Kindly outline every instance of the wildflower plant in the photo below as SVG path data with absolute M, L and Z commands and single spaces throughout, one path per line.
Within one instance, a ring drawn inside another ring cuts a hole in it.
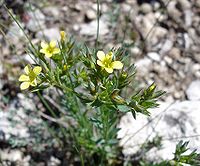
M 123 159 L 120 159 L 121 147 L 118 146 L 119 139 L 117 138 L 117 134 L 120 129 L 117 125 L 121 116 L 130 111 L 136 120 L 138 112 L 148 116 L 150 115 L 149 108 L 153 108 L 159 105 L 156 100 L 166 92 L 158 90 L 154 83 L 143 89 L 132 91 L 125 95 L 124 94 L 128 86 L 132 86 L 136 72 L 134 64 L 128 66 L 126 61 L 127 57 L 127 53 L 123 48 L 113 49 L 109 50 L 106 55 L 103 49 L 98 49 L 99 15 L 100 15 L 99 4 L 99 0 L 97 0 L 97 9 L 98 21 L 97 30 L 96 49 L 91 49 L 86 46 L 82 46 L 71 38 L 68 38 L 64 31 L 60 31 L 60 41 L 43 41 L 39 44 L 34 45 L 25 33 L 30 45 L 29 53 L 34 56 L 34 64 L 28 64 L 24 69 L 26 72 L 19 77 L 19 81 L 22 82 L 19 89 L 24 90 L 28 89 L 32 92 L 37 92 L 39 97 L 51 114 L 51 116 L 45 115 L 44 117 L 52 122 L 56 122 L 59 126 L 59 131 L 51 132 L 61 146 L 67 146 L 69 151 L 72 153 L 74 158 L 78 157 L 82 166 L 87 165 L 98 165 L 103 166 L 123 164 Z M 164 161 L 163 164 L 180 165 L 180 163 L 196 163 L 199 156 L 195 151 L 188 155 L 182 155 L 186 150 L 187 143 L 183 144 L 179 143 L 176 149 L 174 161 Z M 62 105 L 61 109 L 55 110 L 49 106 L 42 96 L 43 91 L 51 87 L 55 88 Z M 24 30 L 9 10 L 4 6 L 10 15 L 16 22 L 19 27 Z M 141 165 L 148 165 L 148 163 L 141 163 Z M 154 163 L 149 164 L 153 165 Z
M 74 151 L 79 157 L 82 164 L 91 163 L 91 165 L 112 165 L 119 162 L 118 158 L 120 151 L 118 144 L 117 134 L 120 129 L 117 127 L 120 117 L 127 112 L 132 112 L 134 119 L 137 113 L 142 113 L 149 116 L 148 108 L 158 107 L 157 100 L 164 92 L 162 91 L 156 91 L 156 86 L 153 82 L 148 88 L 134 92 L 126 98 L 123 94 L 123 90 L 130 86 L 136 73 L 134 65 L 128 66 L 125 65 L 127 56 L 125 50 L 121 48 L 110 50 L 106 55 L 102 50 L 90 49 L 86 46 L 80 46 L 71 38 L 66 37 L 65 32 L 61 30 L 59 42 L 51 41 L 48 45 L 48 42 L 43 42 L 39 45 L 29 49 L 30 51 L 35 56 L 36 64 L 30 64 L 25 67 L 25 71 L 27 75 L 21 75 L 18 81 L 23 81 L 21 88 L 23 90 L 29 88 L 32 92 L 39 91 L 41 94 L 44 89 L 51 87 L 55 87 L 60 93 L 63 105 L 63 110 L 58 114 L 52 111 L 52 117 L 62 119 L 61 128 L 64 138 L 67 139 L 71 138 Z M 70 124 L 69 119 L 73 119 L 73 124 L 63 130 L 63 124 Z M 32 69 L 31 66 L 37 66 Z M 55 116 L 59 114 L 59 118 Z

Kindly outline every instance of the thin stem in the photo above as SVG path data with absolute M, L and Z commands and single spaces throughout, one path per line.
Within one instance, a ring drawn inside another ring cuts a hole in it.
M 36 52 L 37 50 L 34 46 L 29 37 L 25 32 L 23 28 L 16 18 L 14 16 L 6 6 L 5 4 L 3 5 L 5 9 L 6 9 L 10 16 L 16 23 L 22 31 L 30 44 L 31 44 L 32 47 Z
M 98 45 L 99 33 L 99 24 L 100 10 L 100 4 L 99 0 L 97 0 L 97 31 L 96 38 L 96 42 L 95 46 L 96 50 L 98 49 Z
M 108 138 L 108 133 L 109 129 L 108 131 L 109 126 L 108 124 L 109 112 L 105 109 L 108 109 L 104 106 L 100 107 L 101 116 L 101 120 L 103 125 L 103 129 L 102 134 L 104 141 L 105 141 L 103 146 L 102 147 L 101 162 L 101 166 L 103 166 L 106 161 L 106 156 L 105 147 L 107 146 Z
M 41 100 L 45 106 L 49 111 L 56 120 L 57 118 L 57 117 L 55 113 L 46 101 L 40 93 L 41 92 L 37 92 L 38 96 Z M 64 136 L 67 138 L 67 134 L 64 129 L 62 125 L 59 123 L 58 123 Z
M 75 149 L 78 153 L 80 156 L 81 162 L 81 166 L 85 166 L 83 156 L 82 154 L 74 144 Z

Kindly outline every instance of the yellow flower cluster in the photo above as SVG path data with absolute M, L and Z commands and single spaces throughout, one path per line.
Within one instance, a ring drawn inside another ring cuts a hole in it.
M 24 69 L 24 70 L 26 74 L 22 74 L 19 78 L 19 81 L 22 82 L 20 86 L 20 89 L 23 90 L 27 89 L 31 86 L 35 87 L 36 85 L 37 87 L 38 82 L 37 78 L 40 73 L 41 73 L 42 69 L 40 66 L 37 66 L 32 69 L 30 65 L 27 65 Z M 49 58 L 56 54 L 60 53 L 60 49 L 56 47 L 56 41 L 52 40 L 50 43 L 42 42 L 41 43 L 41 47 L 40 52 L 42 53 Z M 60 32 L 61 41 L 64 41 L 65 39 L 65 32 L 63 31 Z
M 113 70 L 116 69 L 121 69 L 123 68 L 123 64 L 119 61 L 113 61 L 113 52 L 110 51 L 108 54 L 106 54 L 102 51 L 98 51 L 97 53 L 98 61 L 97 59 L 97 64 L 107 71 L 109 73 L 113 73 Z
M 30 65 L 27 65 L 24 69 L 24 70 L 26 74 L 22 74 L 19 78 L 19 81 L 22 82 L 20 86 L 20 89 L 23 90 L 27 89 L 31 86 L 37 86 L 38 82 L 38 75 L 41 73 L 42 69 L 40 66 L 37 66 L 32 69 Z M 111 50 L 110 52 L 106 54 L 102 51 L 98 51 L 97 53 L 98 61 L 97 59 L 97 64 L 107 71 L 109 73 L 113 73 L 114 69 L 122 69 L 123 67 L 123 66 L 122 62 L 113 60 L 113 53 Z M 52 40 L 50 43 L 42 42 L 41 41 L 41 46 L 40 53 L 43 53 L 46 57 L 50 58 L 51 57 L 55 54 L 59 54 L 60 53 L 60 49 L 56 46 L 56 41 Z M 60 31 L 60 40 L 61 42 L 65 40 L 66 36 L 65 32 L 64 31 Z M 65 70 L 67 69 L 67 65 L 64 65 L 63 69 Z

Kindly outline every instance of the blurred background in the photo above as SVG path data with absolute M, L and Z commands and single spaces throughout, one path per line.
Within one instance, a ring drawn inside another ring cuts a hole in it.
M 162 146 L 153 148 L 149 151 L 140 151 L 140 155 L 146 155 L 148 160 L 159 160 L 163 158 L 170 158 L 177 142 L 180 140 L 190 140 L 190 148 L 200 150 L 200 0 L 100 0 L 100 18 L 99 47 L 106 51 L 112 48 L 125 47 L 130 56 L 130 63 L 135 63 L 137 70 L 137 74 L 135 82 L 131 88 L 140 88 L 155 82 L 159 89 L 165 90 L 167 93 L 161 100 L 160 108 L 151 110 L 152 116 L 148 118 L 139 115 L 135 121 L 129 114 L 123 117 L 119 125 L 121 129 L 119 133 L 119 138 L 123 138 L 120 143 L 123 148 L 123 152 L 125 156 L 131 156 L 140 150 L 140 145 L 147 141 L 153 141 L 158 143 L 161 136 L 163 140 Z M 60 39 L 59 30 L 65 30 L 69 37 L 73 36 L 75 40 L 83 44 L 84 42 L 92 48 L 95 44 L 97 29 L 97 5 L 95 0 L 1 0 L 0 3 L 0 160 L 6 165 L 13 163 L 20 166 L 27 165 L 58 165 L 67 164 L 62 161 L 66 153 L 59 151 L 57 145 L 53 142 L 42 118 L 40 112 L 44 112 L 46 108 L 41 102 L 37 95 L 20 92 L 18 78 L 26 63 L 34 63 L 26 52 L 27 42 L 23 32 L 15 22 L 9 15 L 3 5 L 10 9 L 18 19 L 26 34 L 27 33 L 33 43 L 39 43 L 43 40 Z M 57 110 L 56 97 L 51 88 L 43 97 Z

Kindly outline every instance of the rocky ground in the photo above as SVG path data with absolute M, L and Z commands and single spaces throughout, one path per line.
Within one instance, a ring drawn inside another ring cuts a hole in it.
M 200 1 L 192 0 L 107 0 L 101 2 L 100 31 L 100 48 L 107 50 L 113 47 L 125 46 L 130 54 L 131 62 L 135 63 L 138 72 L 136 80 L 141 83 L 137 86 L 143 86 L 155 82 L 159 88 L 168 92 L 162 99 L 161 108 L 152 110 L 152 118 L 144 118 L 139 116 L 137 120 L 133 120 L 129 114 L 122 119 L 119 125 L 122 129 L 119 133 L 119 137 L 124 139 L 120 142 L 124 147 L 124 153 L 127 155 L 135 153 L 139 147 L 147 138 L 151 139 L 157 135 L 162 136 L 164 140 L 163 149 L 157 150 L 151 158 L 169 158 L 178 140 L 182 139 L 191 140 L 191 148 L 198 148 L 200 151 L 200 120 L 198 119 L 200 104 L 200 18 Z M 24 49 L 26 45 L 26 40 L 23 33 L 13 20 L 9 16 L 5 9 L 1 6 L 0 11 L 0 25 L 1 29 L 0 38 L 0 47 L 1 53 L 0 60 L 0 75 L 1 79 L 0 86 L 0 110 L 0 140 L 10 140 L 10 136 L 19 136 L 21 140 L 25 139 L 34 144 L 29 126 L 42 123 L 38 115 L 33 114 L 34 109 L 37 98 L 33 95 L 22 94 L 19 89 L 17 79 L 24 63 L 33 62 Z M 21 20 L 21 24 L 27 34 L 30 36 L 34 44 L 45 38 L 49 39 L 59 39 L 59 29 L 65 30 L 69 36 L 73 35 L 76 40 L 80 42 L 85 41 L 88 45 L 93 46 L 96 38 L 97 19 L 96 12 L 97 8 L 95 0 L 66 0 L 45 1 L 47 0 L 35 1 L 19 0 L 11 1 L 7 0 L 6 3 Z M 0 153 L 1 158 L 6 161 L 11 160 L 8 154 L 15 156 L 12 160 L 22 162 L 26 165 L 31 160 L 30 156 L 25 154 L 23 149 L 15 149 L 3 148 Z M 54 156 L 50 156 L 49 165 L 59 165 L 60 161 Z M 19 124 L 20 118 L 26 119 L 23 124 Z M 38 132 L 45 131 L 45 127 L 42 127 Z M 48 133 L 44 136 L 48 141 Z M 11 118 L 14 112 L 15 118 Z M 136 132 L 141 128 L 141 132 Z

